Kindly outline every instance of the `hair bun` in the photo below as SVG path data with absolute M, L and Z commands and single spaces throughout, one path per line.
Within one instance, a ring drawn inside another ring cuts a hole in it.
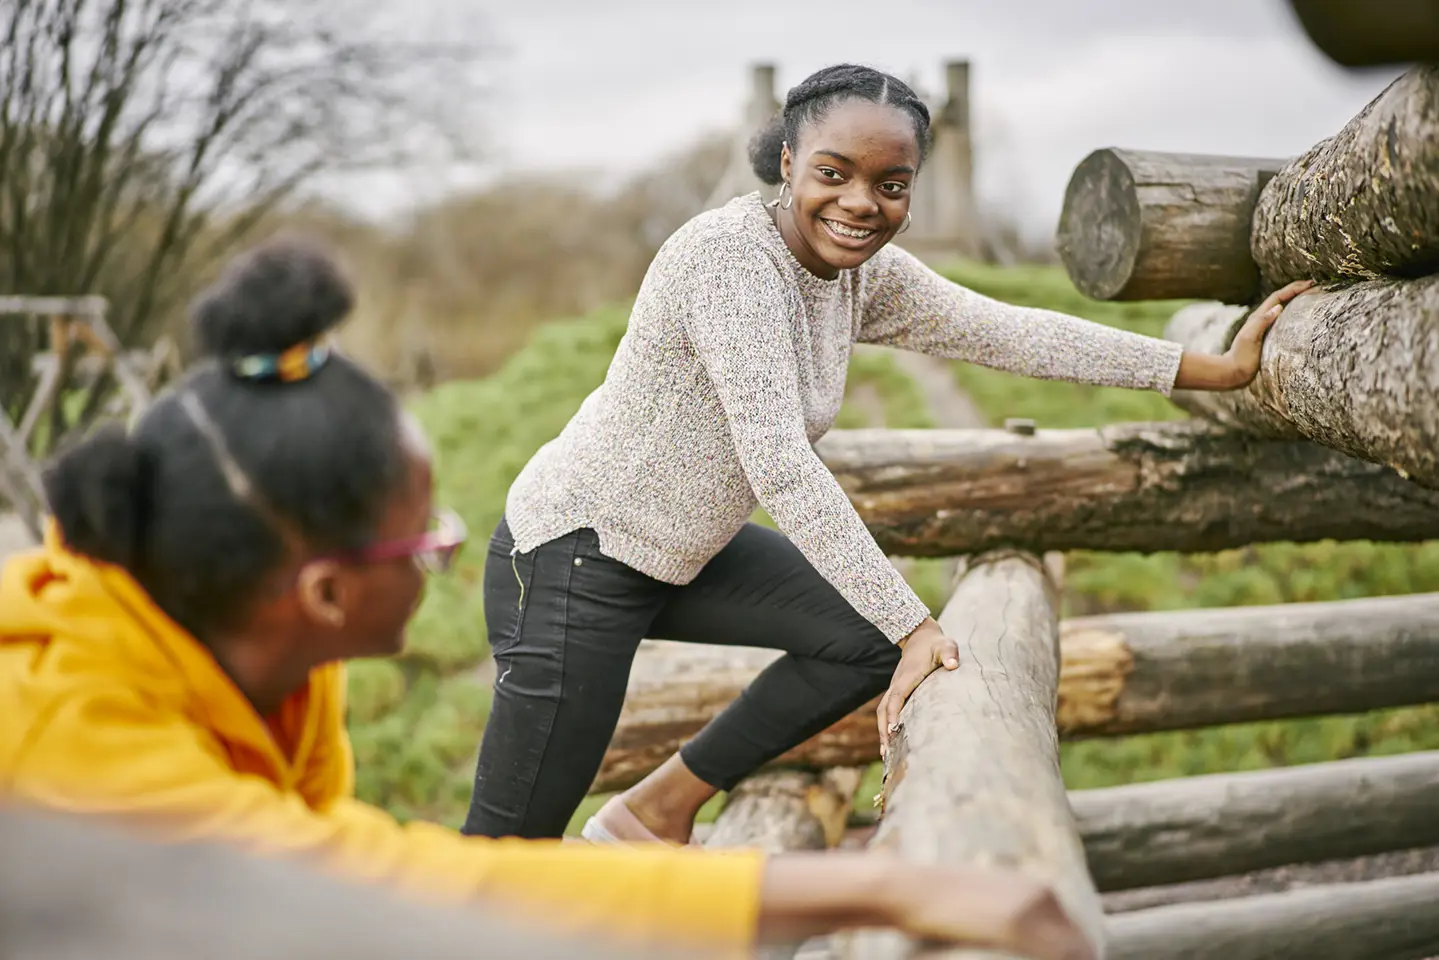
M 782 150 L 785 139 L 785 130 L 783 114 L 778 113 L 753 135 L 748 145 L 748 156 L 755 174 L 764 183 L 771 185 L 781 184 L 782 178 Z
M 64 542 L 71 551 L 132 570 L 137 560 L 144 509 L 142 493 L 147 477 L 141 452 L 122 426 L 114 422 L 104 425 L 75 446 L 50 461 L 42 475 L 48 509 L 58 525 Z
M 198 296 L 191 309 L 191 325 L 203 352 L 231 364 L 254 355 L 279 355 L 314 340 L 338 325 L 354 306 L 353 288 L 334 258 L 320 244 L 299 237 L 285 237 L 266 242 L 234 259 L 218 280 Z

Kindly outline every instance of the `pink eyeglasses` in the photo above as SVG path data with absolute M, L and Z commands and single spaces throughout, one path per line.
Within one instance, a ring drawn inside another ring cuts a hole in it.
M 457 554 L 467 539 L 467 529 L 461 517 L 452 510 L 440 510 L 433 516 L 430 529 L 418 535 L 375 543 L 334 558 L 349 563 L 372 563 L 410 556 L 421 569 L 429 573 L 441 574 L 449 571 Z

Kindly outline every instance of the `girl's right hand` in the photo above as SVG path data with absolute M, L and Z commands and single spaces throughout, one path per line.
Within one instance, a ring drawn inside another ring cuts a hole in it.
M 835 851 L 820 853 L 786 853 L 768 858 L 761 893 L 758 937 L 761 943 L 791 943 L 840 930 L 866 927 L 898 929 L 914 938 L 946 945 L 993 950 L 1034 960 L 1094 960 L 1098 955 L 1048 886 L 1012 870 L 942 867 L 910 863 L 888 853 Z
M 945 868 L 908 865 L 895 893 L 893 926 L 916 939 L 996 950 L 1038 960 L 1095 960 L 1097 954 L 1081 929 L 1071 920 L 1051 888 L 1014 871 Z

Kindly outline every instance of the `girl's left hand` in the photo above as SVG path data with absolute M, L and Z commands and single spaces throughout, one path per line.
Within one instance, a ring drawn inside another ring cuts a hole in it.
M 886 756 L 890 739 L 898 727 L 899 715 L 909 697 L 924 679 L 941 666 L 948 670 L 959 668 L 959 653 L 957 645 L 933 618 L 928 618 L 899 644 L 902 651 L 901 659 L 893 675 L 891 685 L 878 703 L 877 717 L 882 759 Z
M 1314 280 L 1299 280 L 1291 283 L 1271 293 L 1248 317 L 1236 335 L 1225 357 L 1233 368 L 1234 383 L 1232 389 L 1240 389 L 1250 384 L 1258 374 L 1264 338 L 1289 301 L 1314 286 Z

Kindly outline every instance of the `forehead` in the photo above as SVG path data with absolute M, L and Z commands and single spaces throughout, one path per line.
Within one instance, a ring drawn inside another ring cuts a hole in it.
M 891 105 L 874 103 L 863 99 L 850 99 L 835 105 L 820 119 L 807 125 L 801 135 L 801 149 L 807 153 L 822 151 L 839 153 L 857 162 L 879 162 L 917 166 L 918 147 L 914 120 L 909 112 Z

